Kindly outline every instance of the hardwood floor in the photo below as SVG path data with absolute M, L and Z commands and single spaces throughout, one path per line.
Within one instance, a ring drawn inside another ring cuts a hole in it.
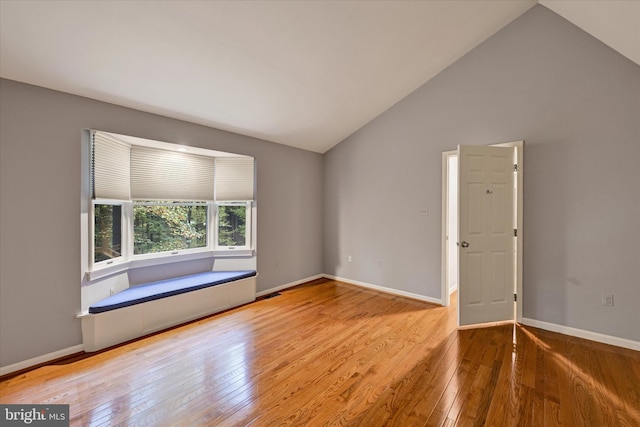
M 527 327 L 508 325 L 457 331 L 455 304 L 447 308 L 383 294 L 342 283 L 323 279 L 282 292 L 278 295 L 64 365 L 46 366 L 0 382 L 0 403 L 70 404 L 71 426 L 247 426 L 301 425 L 306 426 L 467 426 L 640 426 L 640 353 Z

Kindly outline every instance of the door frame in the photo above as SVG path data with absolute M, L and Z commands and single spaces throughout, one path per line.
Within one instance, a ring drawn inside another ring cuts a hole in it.
M 515 272 L 516 290 L 517 297 L 515 315 L 515 322 L 522 323 L 523 291 L 523 242 L 524 238 L 523 215 L 523 204 L 524 140 L 517 141 L 497 144 L 490 144 L 490 146 L 503 147 L 514 147 L 516 154 L 516 162 L 518 166 L 518 172 L 516 175 L 516 200 L 515 204 L 516 214 L 516 227 L 518 231 L 518 237 L 516 241 L 516 258 L 514 268 Z M 449 172 L 448 161 L 451 156 L 458 156 L 458 149 L 442 152 L 442 213 L 441 217 L 442 221 L 441 234 L 441 301 L 443 306 L 450 306 L 449 280 L 448 265 L 449 263 L 447 245 L 448 227 L 448 208 Z
M 450 150 L 442 153 L 442 213 L 441 218 L 442 222 L 441 231 L 441 297 L 442 305 L 446 307 L 450 305 L 449 270 L 448 236 L 449 234 L 448 223 L 449 205 L 449 158 L 458 156 L 458 150 Z

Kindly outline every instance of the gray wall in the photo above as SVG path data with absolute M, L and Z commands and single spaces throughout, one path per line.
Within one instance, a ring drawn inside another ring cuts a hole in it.
M 0 366 L 5 366 L 82 343 L 80 321 L 74 317 L 80 310 L 80 282 L 82 271 L 80 249 L 81 129 L 89 128 L 255 156 L 257 164 L 258 248 L 258 291 L 264 290 L 322 273 L 322 155 L 309 152 L 58 92 L 6 80 L 0 80 Z M 200 262 L 174 267 L 182 273 L 191 268 L 203 268 Z
M 536 6 L 376 119 L 325 154 L 324 271 L 329 274 L 440 299 L 441 153 L 462 144 L 490 144 L 524 139 L 524 317 L 640 341 L 640 67 L 542 6 Z M 601 306 L 601 292 L 615 293 L 615 307 Z M 424 207 L 430 211 L 427 217 L 418 214 Z

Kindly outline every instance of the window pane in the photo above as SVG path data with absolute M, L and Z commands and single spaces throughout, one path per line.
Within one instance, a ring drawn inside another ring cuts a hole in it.
M 207 206 L 179 205 L 153 205 L 135 204 L 134 209 L 134 255 L 162 252 L 203 247 L 207 247 Z
M 122 209 L 121 205 L 115 205 L 95 204 L 95 224 L 94 247 L 94 263 L 116 258 L 121 256 L 121 247 L 122 233 L 121 229 Z
M 224 246 L 228 247 L 235 246 L 246 246 L 246 213 L 247 209 L 246 205 L 220 205 L 218 212 L 218 246 Z

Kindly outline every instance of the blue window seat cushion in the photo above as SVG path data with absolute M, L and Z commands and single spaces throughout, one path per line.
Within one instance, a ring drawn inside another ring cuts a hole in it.
M 206 272 L 175 278 L 163 280 L 141 285 L 133 286 L 113 295 L 94 304 L 89 307 L 89 313 L 95 314 L 130 306 L 158 299 L 164 298 L 242 279 L 256 276 L 256 271 L 252 270 L 245 270 L 243 271 L 218 271 Z

